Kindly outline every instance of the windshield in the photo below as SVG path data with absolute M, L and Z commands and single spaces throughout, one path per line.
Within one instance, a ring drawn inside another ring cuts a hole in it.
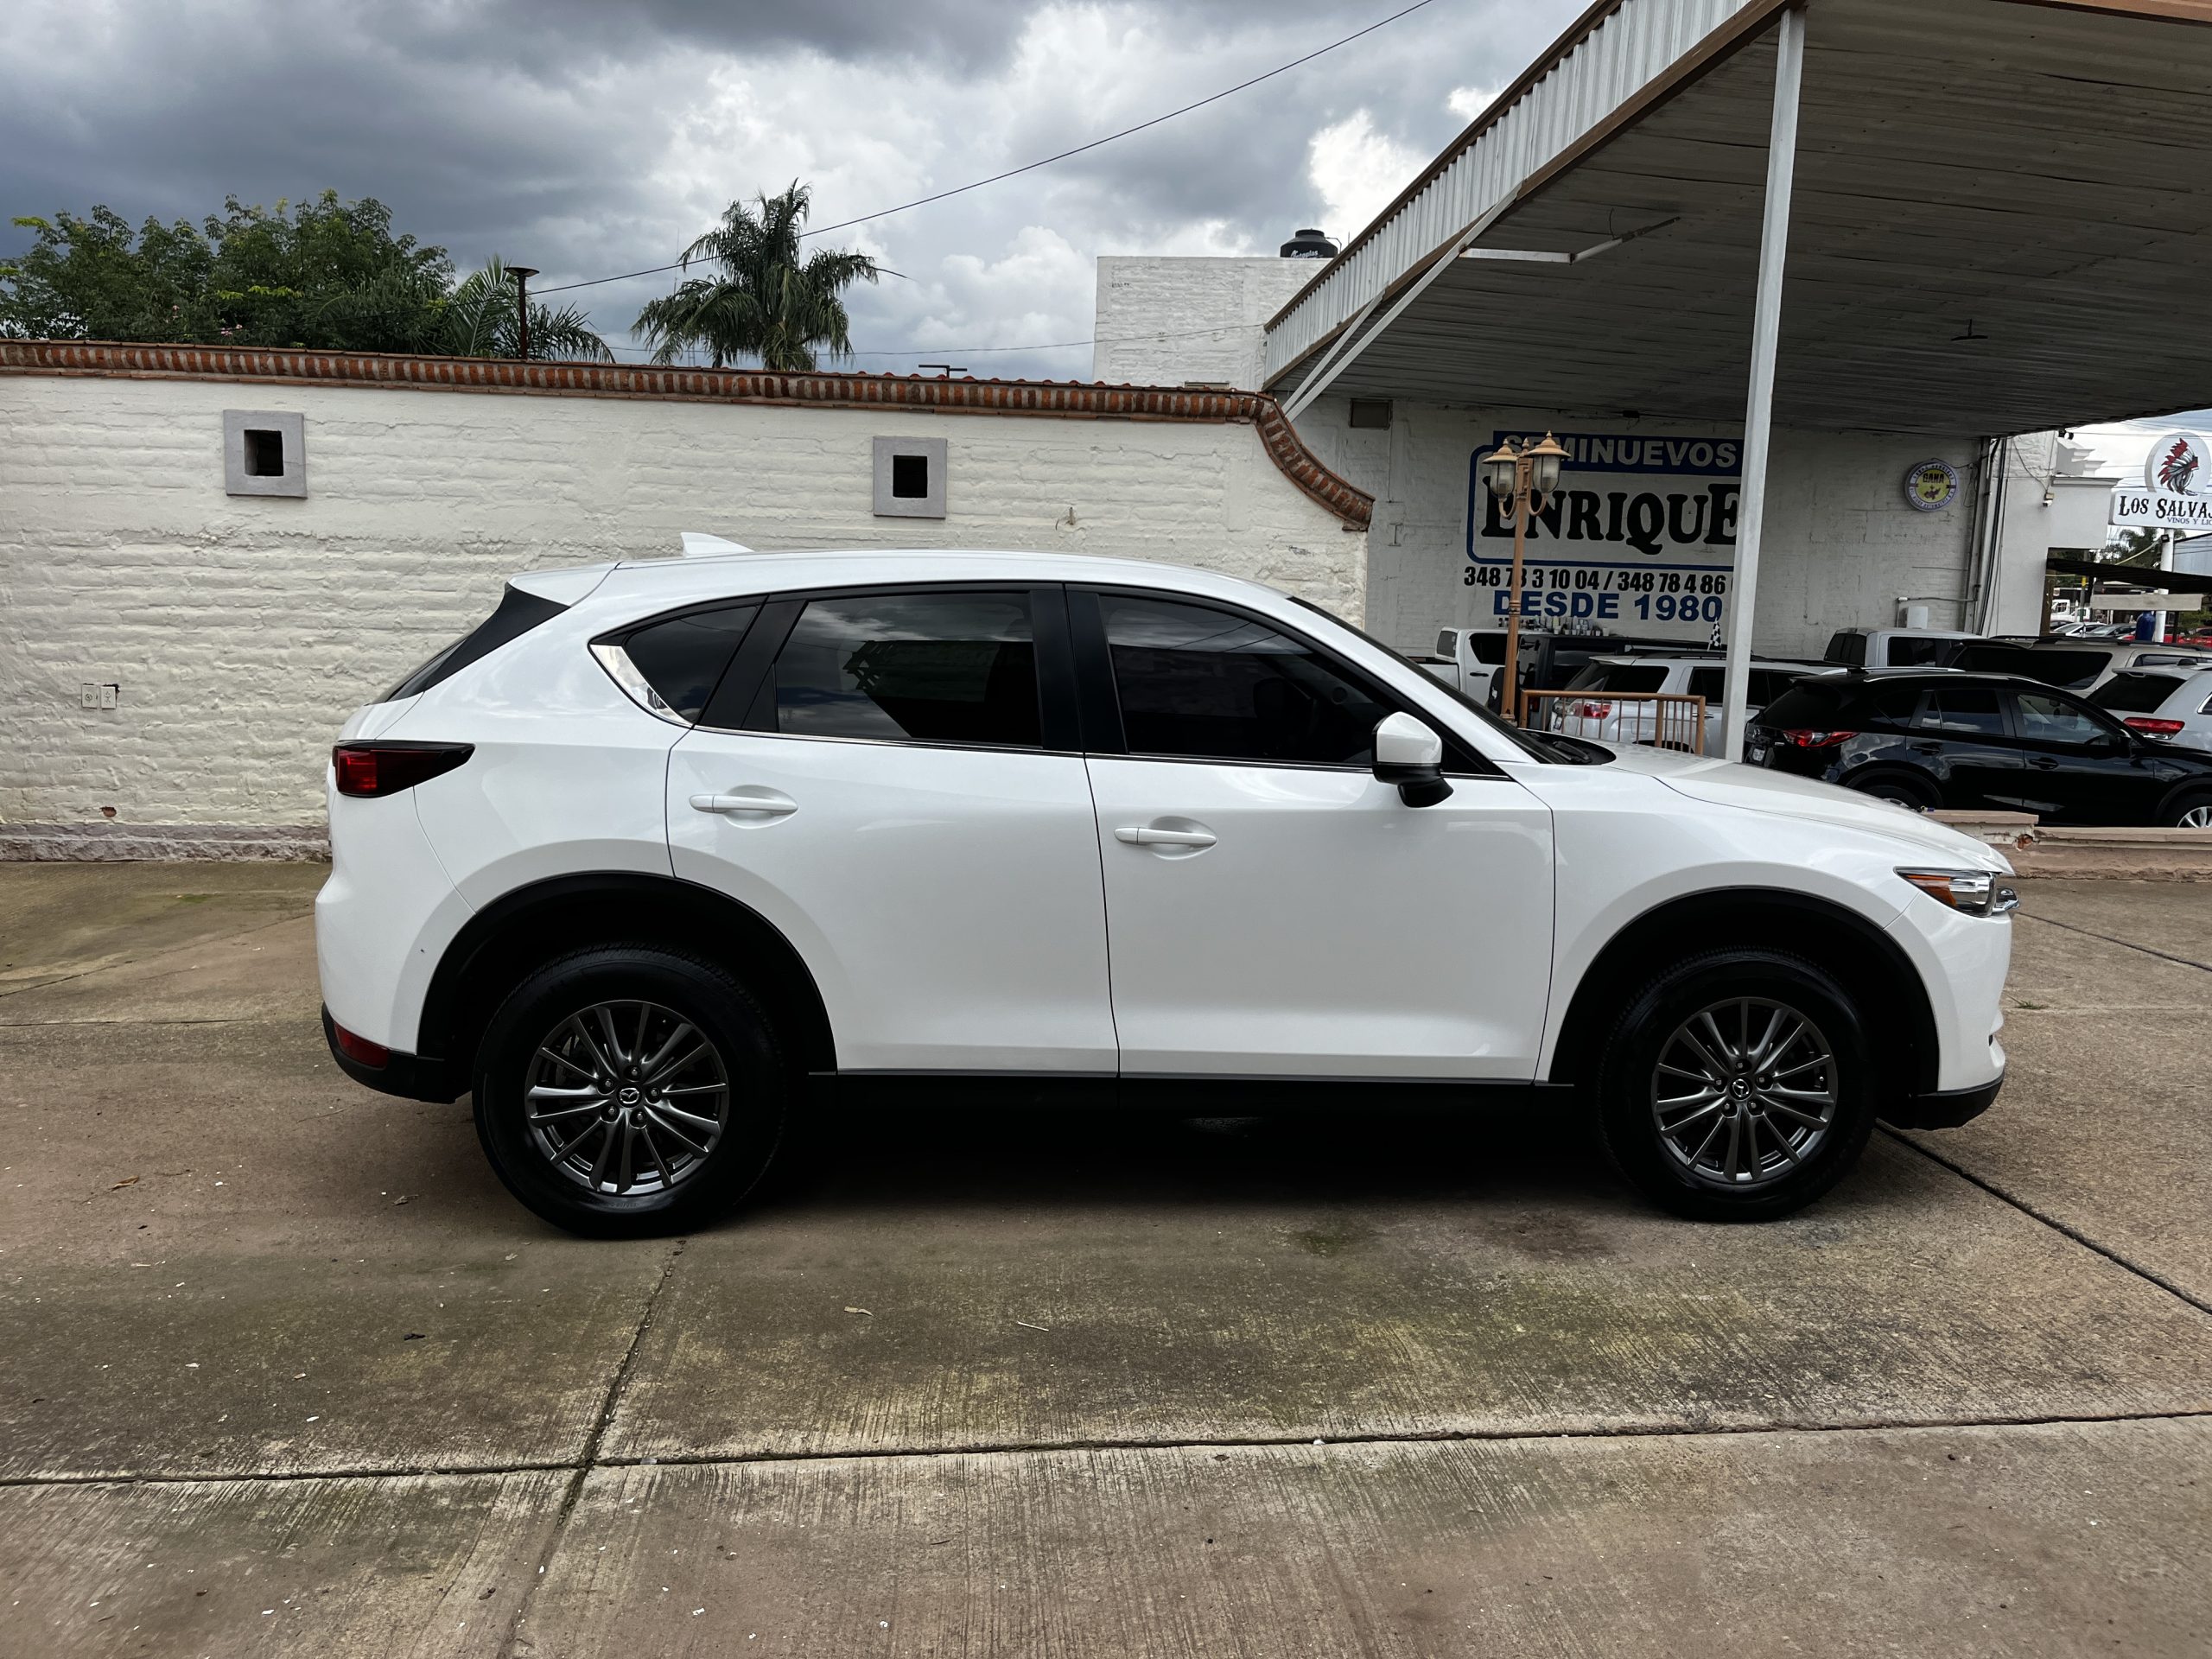
M 2122 672 L 2091 694 L 2088 701 L 2102 709 L 2123 714 L 2151 714 L 2159 709 L 2183 682 L 2182 676 L 2162 673 Z
M 1498 715 L 1447 683 L 1423 674 L 1424 683 L 1446 695 L 1530 758 L 1555 764 L 1573 765 L 1601 764 L 1614 758 L 1611 752 L 1591 742 L 1525 730 L 1503 721 Z M 1417 674 L 1422 671 L 1394 648 L 1321 607 L 1296 595 L 1285 595 L 1294 604 L 1354 634 Z

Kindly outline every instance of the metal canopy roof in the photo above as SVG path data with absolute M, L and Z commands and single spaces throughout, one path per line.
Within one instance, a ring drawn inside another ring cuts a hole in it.
M 2179 0 L 2060 9 L 2010 0 L 1811 0 L 1774 405 L 1777 423 L 1817 429 L 1995 435 L 2212 404 L 2212 3 Z M 1538 409 L 1568 416 L 1649 416 L 1734 423 L 1743 418 L 1773 82 L 1775 0 L 1751 0 L 1520 185 L 1497 218 L 1403 313 L 1361 347 L 1331 391 Z M 1327 271 L 1272 323 L 1270 389 L 1287 393 L 1324 362 L 1344 322 L 1313 315 L 1316 305 L 1353 315 L 1360 295 L 1330 293 Z M 1402 260 L 1371 315 L 1381 318 L 1433 259 Z M 1571 263 L 1496 260 L 1483 249 L 1586 254 Z

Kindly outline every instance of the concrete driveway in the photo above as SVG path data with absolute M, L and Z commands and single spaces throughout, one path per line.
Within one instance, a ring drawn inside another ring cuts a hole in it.
M 307 907 L 321 871 L 302 867 L 0 865 L 0 1655 L 678 1655 L 2202 1654 L 2212 1616 L 2212 887 L 2042 882 L 2030 893 L 2007 1007 L 2013 1079 L 1999 1108 L 1965 1131 L 1877 1138 L 1861 1172 L 1802 1217 L 1755 1230 L 1695 1227 L 1647 1211 L 1557 1126 L 1360 1116 L 1332 1124 L 853 1116 L 820 1128 L 752 1213 L 685 1242 L 585 1243 L 552 1233 L 512 1204 L 483 1165 L 465 1109 L 394 1102 L 351 1086 L 322 1052 Z

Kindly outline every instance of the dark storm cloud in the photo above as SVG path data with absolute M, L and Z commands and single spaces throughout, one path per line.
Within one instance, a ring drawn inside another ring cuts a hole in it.
M 21 0 L 0 11 L 0 214 L 111 206 L 131 219 L 213 213 L 226 193 L 264 203 L 327 188 L 388 202 L 402 228 L 448 247 L 464 267 L 495 252 L 542 267 L 547 286 L 669 261 L 728 200 L 804 177 L 816 187 L 816 224 L 855 217 L 1038 158 L 1212 92 L 1376 20 L 1391 4 L 1166 0 L 1099 6 L 943 0 L 925 4 L 725 4 L 668 0 L 620 8 L 582 0 L 394 4 L 138 0 Z M 1445 104 L 1456 89 L 1502 86 L 1566 21 L 1572 0 L 1437 0 L 1435 4 L 1325 59 L 1165 126 L 1039 172 L 834 236 L 909 274 L 854 298 L 855 344 L 906 353 L 862 359 L 861 367 L 893 368 L 953 346 L 1020 345 L 1088 336 L 1090 262 L 1099 251 L 1268 250 L 1300 223 L 1344 234 L 1309 162 L 1314 137 L 1363 111 L 1390 166 L 1407 175 L 1464 124 Z M 603 333 L 622 346 L 635 305 L 668 284 L 661 277 L 581 290 Z M 1088 351 L 979 357 L 978 372 L 1084 373 Z M 21 245 L 25 233 L 0 228 L 0 252 Z

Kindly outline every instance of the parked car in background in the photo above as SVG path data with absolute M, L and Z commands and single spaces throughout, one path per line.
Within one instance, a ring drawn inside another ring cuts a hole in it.
M 1433 677 L 1475 701 L 1495 708 L 1497 704 L 1497 670 L 1503 663 L 1506 635 L 1503 630 L 1465 630 L 1446 628 L 1440 631 L 1433 654 L 1415 657 L 1411 659 Z
M 334 863 L 315 906 L 326 1033 L 337 1065 L 366 1085 L 425 1101 L 472 1096 L 480 1144 L 512 1194 L 552 1223 L 598 1235 L 685 1230 L 737 1203 L 765 1171 L 789 1115 L 835 1096 L 897 1100 L 912 1113 L 993 1100 L 1036 1111 L 1071 1101 L 1196 1113 L 1342 1105 L 1347 1136 L 1388 1096 L 1472 1111 L 1505 1102 L 1587 1113 L 1621 1169 L 1655 1200 L 1695 1217 L 1761 1219 L 1802 1207 L 1856 1162 L 1878 1117 L 1919 1128 L 1964 1122 L 1995 1098 L 2012 889 L 1998 852 L 1942 824 L 1816 785 L 1722 762 L 1519 731 L 1321 609 L 1255 583 L 1158 563 L 937 549 L 664 559 L 518 575 L 495 615 L 346 722 L 327 773 Z
M 2133 670 L 2115 675 L 2090 695 L 2089 701 L 2117 717 L 2132 730 L 2177 747 L 2212 751 L 2212 663 L 2199 668 L 2158 667 Z
M 2181 646 L 2133 641 L 2101 641 L 2081 637 L 2023 644 L 1992 640 L 1967 644 L 1956 653 L 1949 665 L 1963 671 L 1997 674 L 2028 678 L 2076 692 L 2088 693 L 2116 673 L 2144 667 L 2190 667 L 2201 663 L 2212 664 L 2212 652 Z
M 2212 754 L 2180 749 L 2136 732 L 2087 699 L 2035 681 L 1948 671 L 1826 676 L 1802 679 L 1777 696 L 1747 728 L 1745 760 L 1775 771 L 1817 779 L 1916 809 L 1999 810 L 2031 812 L 2052 823 L 2212 827 Z
M 1870 668 L 1946 666 L 1961 647 L 1980 637 L 1967 632 L 1895 627 L 1886 628 L 1853 627 L 1838 631 L 1830 637 L 1822 656 L 1827 664 L 1852 667 Z
M 1681 747 L 1689 734 L 1669 726 L 1662 733 L 1661 704 L 1644 699 L 1655 694 L 1705 698 L 1700 753 L 1718 754 L 1720 747 L 1724 666 L 1714 654 L 1680 656 L 1623 655 L 1596 658 L 1569 682 L 1564 690 L 1582 695 L 1545 698 L 1538 707 L 1543 729 L 1613 743 L 1649 744 L 1662 741 Z M 1757 663 L 1749 672 L 1746 713 L 1754 715 L 1785 687 L 1807 675 L 1841 671 L 1828 664 Z

